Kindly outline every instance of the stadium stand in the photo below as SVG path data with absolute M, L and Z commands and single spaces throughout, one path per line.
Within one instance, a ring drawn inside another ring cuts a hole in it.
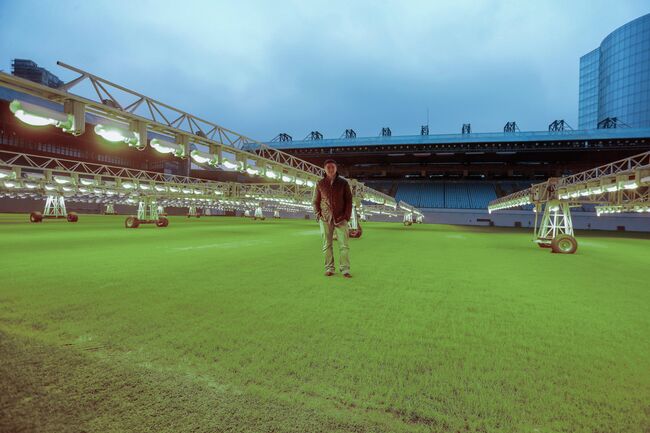
M 444 207 L 445 197 L 445 191 L 444 184 L 440 183 L 427 183 L 422 185 L 422 195 L 420 203 L 420 207 L 429 208 L 439 208 Z
M 532 181 L 506 181 L 494 182 L 480 181 L 476 182 L 468 181 L 455 181 L 451 182 L 435 181 L 367 181 L 366 184 L 385 193 L 395 196 L 397 200 L 401 200 L 425 209 L 439 209 L 443 208 L 454 209 L 486 209 L 489 202 L 498 197 L 529 187 Z
M 421 190 L 423 184 L 419 183 L 405 183 L 403 184 L 399 184 L 397 191 L 396 198 L 398 200 L 404 201 L 413 205 L 420 208 L 421 195 L 422 197 Z
M 471 209 L 471 202 L 469 196 L 469 192 L 466 183 L 445 183 L 445 208 L 454 209 Z
M 497 198 L 494 186 L 493 184 L 481 183 L 467 183 L 468 194 L 470 199 L 470 204 L 471 208 L 476 209 L 484 209 L 488 207 L 489 202 Z

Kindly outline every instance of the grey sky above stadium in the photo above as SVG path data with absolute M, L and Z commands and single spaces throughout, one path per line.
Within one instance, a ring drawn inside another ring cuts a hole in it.
M 11 58 L 30 58 L 66 80 L 74 77 L 55 65 L 58 59 L 252 137 L 265 141 L 284 131 L 299 140 L 313 130 L 320 130 L 326 138 L 339 137 L 347 127 L 355 129 L 360 137 L 377 135 L 383 126 L 390 126 L 394 135 L 419 134 L 419 126 L 426 123 L 428 108 L 431 133 L 457 133 L 464 122 L 471 122 L 473 132 L 499 131 L 507 121 L 516 121 L 522 130 L 544 130 L 553 119 L 564 119 L 577 128 L 579 57 L 598 46 L 605 36 L 619 26 L 650 11 L 647 1 L 571 1 L 522 2 L 518 1 L 236 1 L 70 1 L 0 0 L 0 68 L 9 72 Z

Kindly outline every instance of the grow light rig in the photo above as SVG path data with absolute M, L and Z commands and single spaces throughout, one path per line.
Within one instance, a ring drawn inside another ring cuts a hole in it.
M 74 223 L 79 218 L 76 214 L 66 211 L 65 201 L 74 201 L 100 203 L 106 206 L 107 213 L 114 213 L 115 204 L 138 206 L 137 214 L 124 221 L 127 228 L 136 228 L 141 224 L 154 224 L 160 227 L 166 227 L 169 221 L 163 215 L 165 207 L 183 207 L 194 210 L 214 208 L 222 210 L 257 210 L 271 212 L 278 210 L 307 213 L 312 211 L 311 201 L 313 189 L 306 186 L 280 183 L 244 183 L 209 181 L 204 179 L 173 175 L 156 172 L 16 152 L 0 150 L 0 197 L 46 199 L 45 213 L 33 212 L 30 216 L 31 222 L 39 222 L 49 217 L 65 218 Z M 362 184 L 351 181 L 359 208 L 363 213 L 366 208 L 396 215 L 401 211 L 390 206 L 366 205 L 362 202 L 364 189 Z M 357 215 L 357 205 L 353 212 Z M 375 198 L 370 196 L 367 202 Z
M 75 136 L 84 134 L 87 121 L 91 118 L 95 121 L 94 132 L 108 142 L 121 144 L 141 150 L 148 145 L 158 152 L 181 158 L 191 158 L 194 164 L 244 173 L 273 183 L 272 188 L 278 189 L 280 185 L 312 190 L 317 181 L 324 176 L 324 169 L 213 123 L 168 105 L 82 70 L 58 61 L 60 66 L 81 75 L 56 89 L 0 72 L 0 86 L 15 90 L 60 105 L 58 110 L 18 99 L 11 102 L 10 109 L 18 119 L 30 125 L 44 127 L 56 127 Z M 351 230 L 358 230 L 357 209 L 364 200 L 394 211 L 398 208 L 422 219 L 422 214 L 416 209 L 403 202 L 397 203 L 394 198 L 368 187 L 357 181 L 350 180 L 355 202 Z M 53 208 L 55 216 L 66 215 L 62 190 L 56 189 L 49 195 L 53 206 L 46 207 L 45 216 Z M 153 199 L 140 205 L 137 220 L 157 222 L 160 216 L 152 207 Z M 89 98 L 70 92 L 83 83 L 89 83 L 94 92 Z M 190 204 L 188 215 L 197 215 L 197 206 Z M 143 195 L 154 197 L 162 191 L 139 192 Z M 253 152 L 245 149 L 254 148 L 263 152 Z M 9 188 L 15 187 L 10 183 L 2 186 Z M 308 202 L 306 193 L 301 202 Z
M 595 204 L 597 216 L 626 212 L 650 212 L 650 151 L 623 159 L 569 176 L 558 178 L 551 178 L 545 182 L 533 185 L 529 188 L 491 201 L 488 207 L 489 212 L 532 205 L 535 213 L 535 241 L 541 248 L 550 248 L 555 253 L 574 254 L 578 245 L 574 235 L 570 209 L 585 204 Z M 538 216 L 541 212 L 541 221 L 538 227 Z

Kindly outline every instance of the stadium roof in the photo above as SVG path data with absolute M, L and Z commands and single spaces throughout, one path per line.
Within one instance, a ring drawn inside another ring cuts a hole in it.
M 267 142 L 268 145 L 278 149 L 294 149 L 317 148 L 397 145 L 429 144 L 466 143 L 489 143 L 510 142 L 565 141 L 594 140 L 627 139 L 646 138 L 650 137 L 650 128 L 626 128 L 578 130 L 518 132 L 501 132 L 458 134 L 417 135 L 361 137 L 350 139 L 339 138 L 335 139 L 305 140 L 278 142 Z

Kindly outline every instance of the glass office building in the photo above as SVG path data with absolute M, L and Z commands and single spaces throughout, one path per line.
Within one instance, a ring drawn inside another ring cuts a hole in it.
M 583 56 L 580 60 L 579 104 L 579 128 L 584 129 L 595 128 L 598 121 L 598 89 L 599 85 L 598 76 L 599 69 L 600 49 L 598 48 Z
M 650 127 L 650 13 L 624 25 L 609 34 L 596 49 L 580 58 L 579 129 L 590 129 L 597 128 L 598 122 L 606 118 L 617 117 L 619 122 L 634 128 Z

